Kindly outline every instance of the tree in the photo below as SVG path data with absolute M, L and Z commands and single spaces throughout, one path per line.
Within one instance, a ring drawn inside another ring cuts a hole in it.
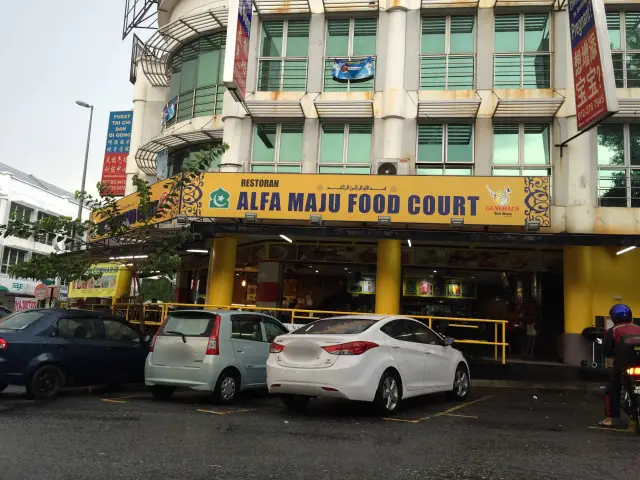
M 199 181 L 201 177 L 229 147 L 224 143 L 199 153 L 183 165 L 182 172 L 164 181 L 153 185 L 136 175 L 132 178 L 136 193 L 124 202 L 113 196 L 104 183 L 97 183 L 99 195 L 96 199 L 85 192 L 76 192 L 76 198 L 83 197 L 85 203 L 92 211 L 91 219 L 85 220 L 66 217 L 46 217 L 32 223 L 13 216 L 7 224 L 0 227 L 3 236 L 20 236 L 27 238 L 36 235 L 54 235 L 57 244 L 65 244 L 64 252 L 36 258 L 11 267 L 9 273 L 15 277 L 43 280 L 59 277 L 68 282 L 84 278 L 90 265 L 101 262 L 119 261 L 130 270 L 137 292 L 141 292 L 139 279 L 150 276 L 174 275 L 180 264 L 179 254 L 185 244 L 193 238 L 189 228 L 161 224 L 179 214 L 182 191 Z M 142 310 L 143 297 L 139 295 L 141 329 L 144 329 Z M 121 208 L 125 203 L 131 206 L 134 201 L 135 208 L 123 212 Z M 163 191 L 159 199 L 155 199 L 160 183 Z

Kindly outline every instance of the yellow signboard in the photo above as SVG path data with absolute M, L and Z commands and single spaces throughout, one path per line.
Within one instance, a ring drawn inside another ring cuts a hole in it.
M 172 180 L 168 179 L 151 185 L 150 190 L 150 198 L 151 204 L 149 209 L 145 212 L 140 207 L 139 195 L 137 193 L 126 196 L 116 202 L 123 221 L 116 224 L 121 225 L 127 225 L 134 229 L 146 223 L 154 224 L 164 222 L 173 219 L 176 215 L 179 209 L 180 196 L 176 197 L 174 204 L 174 208 L 163 211 L 161 218 L 155 218 L 160 205 L 164 204 L 165 200 L 172 190 Z M 110 236 L 109 228 L 106 221 L 95 212 L 91 215 L 91 220 L 97 223 L 97 230 L 91 233 L 89 240 L 94 241 Z
M 271 220 L 309 220 L 310 215 L 321 215 L 323 221 L 345 221 L 378 223 L 380 217 L 389 217 L 391 222 L 417 224 L 421 223 L 449 224 L 452 218 L 464 219 L 464 225 L 497 225 L 524 226 L 527 220 L 540 222 L 540 226 L 550 226 L 550 189 L 548 177 L 466 177 L 279 174 L 206 173 L 188 195 L 183 195 L 181 212 L 190 216 L 228 218 L 245 218 L 246 213 L 255 213 L 258 219 Z
M 126 267 L 122 267 L 119 263 L 102 263 L 94 265 L 87 271 L 87 275 L 96 275 L 86 280 L 78 280 L 71 283 L 68 294 L 68 298 L 110 298 L 115 296 L 123 280 L 130 282 L 130 275 Z

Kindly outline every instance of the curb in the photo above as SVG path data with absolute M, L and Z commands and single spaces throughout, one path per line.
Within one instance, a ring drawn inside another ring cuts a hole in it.
M 604 392 L 604 385 L 598 383 L 578 382 L 574 383 L 558 382 L 548 382 L 544 383 L 515 381 L 507 380 L 496 380 L 474 379 L 471 384 L 475 387 L 482 387 L 501 388 L 524 389 L 558 391 L 577 391 L 597 393 Z

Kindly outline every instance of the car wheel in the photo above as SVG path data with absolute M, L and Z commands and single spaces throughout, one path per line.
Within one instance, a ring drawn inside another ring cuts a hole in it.
M 4 383 L 0 383 L 0 393 L 4 391 L 7 387 L 8 389 L 8 384 Z
M 397 374 L 391 371 L 387 371 L 382 375 L 374 401 L 376 408 L 383 414 L 390 415 L 397 411 L 401 398 L 401 387 L 399 378 Z
M 465 365 L 461 364 L 457 367 L 454 377 L 453 388 L 448 394 L 449 398 L 456 400 L 465 400 L 468 396 L 470 389 L 470 379 L 468 371 Z
M 37 400 L 48 400 L 54 398 L 64 386 L 64 376 L 60 368 L 54 365 L 44 365 L 35 372 L 28 383 L 27 388 L 27 394 Z
M 284 405 L 291 410 L 295 410 L 299 411 L 304 410 L 310 399 L 311 398 L 306 396 L 300 395 L 282 395 L 281 398 Z
M 238 374 L 232 370 L 227 370 L 222 372 L 222 373 L 218 379 L 213 395 L 214 401 L 221 404 L 230 404 L 235 402 L 240 386 L 240 378 Z
M 164 386 L 156 385 L 151 387 L 151 391 L 153 396 L 155 400 L 165 401 L 170 400 L 175 391 L 176 388 L 171 386 Z

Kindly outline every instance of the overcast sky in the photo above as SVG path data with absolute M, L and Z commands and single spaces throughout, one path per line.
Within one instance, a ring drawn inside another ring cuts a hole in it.
M 132 86 L 129 81 L 131 35 L 122 42 L 121 35 L 125 0 L 34 0 L 6 1 L 2 3 L 3 24 L 0 30 L 0 57 L 1 61 L 0 88 L 3 97 L 0 106 L 0 161 L 73 192 L 80 189 L 89 117 L 89 110 L 76 105 L 75 100 L 82 100 L 95 106 L 87 176 L 87 189 L 93 191 L 100 178 L 106 138 L 109 111 L 132 109 Z

